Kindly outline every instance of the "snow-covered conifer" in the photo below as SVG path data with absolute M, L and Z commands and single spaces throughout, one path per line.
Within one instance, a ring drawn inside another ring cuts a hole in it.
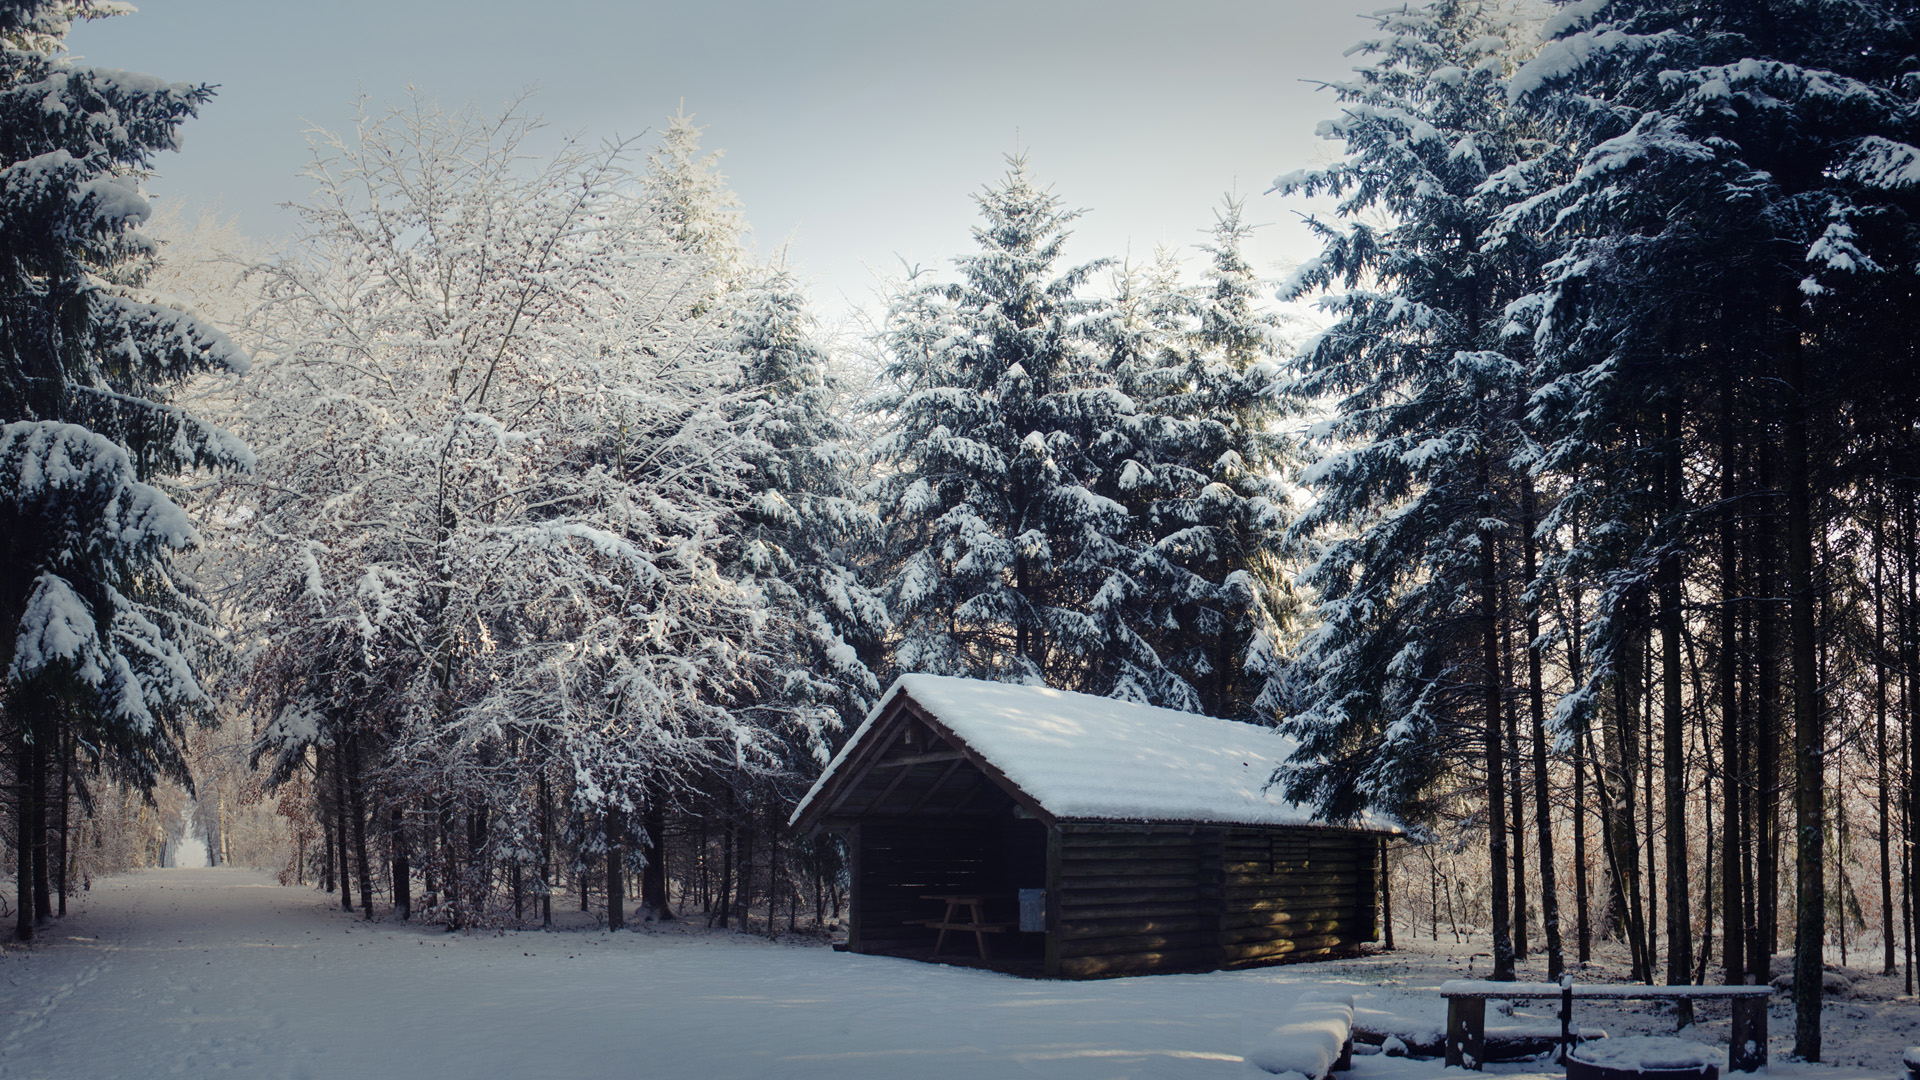
M 1024 158 L 1014 158 L 1006 178 L 977 197 L 985 221 L 973 231 L 980 250 L 960 259 L 961 280 L 948 285 L 913 279 L 892 301 L 883 337 L 892 389 L 877 401 L 893 428 L 876 446 L 885 471 L 877 491 L 894 569 L 885 587 L 896 627 L 895 663 L 901 669 L 1040 682 L 1189 708 L 1198 704 L 1192 687 L 1167 667 L 1140 631 L 1141 599 L 1134 571 L 1142 555 L 1126 506 L 1097 493 L 1124 450 L 1116 434 L 1135 408 L 1097 354 L 1088 324 L 1099 306 L 1080 292 L 1096 264 L 1056 269 L 1074 213 L 1029 179 Z
M 1373 16 L 1381 32 L 1359 46 L 1373 61 L 1336 88 L 1343 111 L 1321 131 L 1346 144 L 1346 158 L 1330 167 L 1282 176 L 1278 190 L 1339 195 L 1344 225 L 1315 222 L 1326 247 L 1296 273 L 1284 296 L 1341 288 L 1320 302 L 1336 321 L 1300 354 L 1295 392 L 1307 401 L 1330 400 L 1333 416 L 1321 427 L 1324 455 L 1302 478 L 1317 494 L 1294 528 L 1300 535 L 1326 538 L 1304 579 L 1317 592 L 1319 625 L 1304 642 L 1297 681 L 1303 699 L 1287 727 L 1302 739 L 1304 762 L 1285 776 L 1289 791 L 1338 818 L 1371 806 L 1418 820 L 1454 783 L 1461 765 L 1477 760 L 1486 765 L 1490 841 L 1493 849 L 1495 977 L 1512 977 L 1513 951 L 1507 924 L 1504 708 L 1509 694 L 1501 653 L 1518 490 L 1529 443 L 1519 412 L 1528 387 L 1526 363 L 1503 335 L 1503 307 L 1531 287 L 1535 256 L 1517 242 L 1495 247 L 1483 239 L 1517 184 L 1537 165 L 1501 82 L 1511 58 L 1502 23 L 1478 4 L 1442 0 Z
M 1727 612 L 1745 614 L 1753 594 L 1787 597 L 1785 606 L 1766 600 L 1759 621 L 1785 620 L 1791 669 L 1799 927 L 1795 946 L 1796 1054 L 1819 1060 L 1824 927 L 1827 740 L 1817 639 L 1833 603 L 1816 587 L 1831 492 L 1847 491 L 1882 467 L 1878 453 L 1827 455 L 1817 449 L 1911 424 L 1911 409 L 1895 406 L 1893 425 L 1875 426 L 1888 401 L 1910 400 L 1911 276 L 1920 259 L 1915 229 L 1920 119 L 1911 88 L 1916 26 L 1910 6 L 1891 2 L 1743 4 L 1623 0 L 1566 5 L 1547 21 L 1539 54 L 1512 77 L 1509 95 L 1580 156 L 1577 169 L 1512 208 L 1509 231 L 1540 233 L 1555 247 L 1543 283 L 1513 309 L 1541 358 L 1543 383 L 1534 400 L 1548 467 L 1577 478 L 1556 518 L 1584 526 L 1560 565 L 1596 584 L 1585 684 L 1566 704 L 1587 711 L 1612 687 L 1630 711 L 1637 703 L 1638 657 L 1657 628 L 1663 748 L 1668 829 L 1666 889 L 1683 897 L 1689 890 L 1682 753 L 1688 704 L 1683 675 L 1693 648 L 1685 623 L 1694 601 L 1687 580 L 1711 529 L 1720 534 L 1718 591 Z M 1686 981 L 1691 922 L 1684 905 L 1668 907 L 1669 980 Z M 1724 744 L 1739 748 L 1738 707 L 1723 702 Z M 1743 568 L 1735 563 L 1741 533 L 1762 537 Z M 1741 577 L 1778 583 L 1742 596 Z M 1766 977 L 1764 949 L 1750 970 Z M 1729 697 L 1738 674 L 1721 674 Z
M 1153 477 L 1153 495 L 1141 515 L 1155 554 L 1178 572 L 1153 574 L 1168 586 L 1148 591 L 1155 608 L 1155 641 L 1167 663 L 1199 691 L 1202 711 L 1229 718 L 1273 717 L 1277 703 L 1269 685 L 1277 675 L 1282 616 L 1288 603 L 1286 578 L 1278 561 L 1286 520 L 1287 497 L 1278 473 L 1285 463 L 1282 442 L 1271 428 L 1279 407 L 1276 356 L 1284 343 L 1278 316 L 1259 307 L 1264 287 L 1241 251 L 1251 227 L 1242 221 L 1240 200 L 1229 199 L 1219 213 L 1207 247 L 1208 263 L 1199 288 L 1150 291 L 1164 298 L 1152 305 L 1172 317 L 1155 365 L 1135 392 L 1140 408 L 1126 429 L 1132 438 L 1138 477 Z
M 211 88 L 72 63 L 61 54 L 72 20 L 122 14 L 121 4 L 11 0 L 0 13 L 0 333 L 0 660 L 5 662 L 4 704 L 14 763 L 19 938 L 30 938 L 35 915 L 49 916 L 44 812 L 48 769 L 66 752 L 106 762 L 144 790 L 165 774 L 186 781 L 181 741 L 184 723 L 211 713 L 199 676 L 212 640 L 209 614 L 176 571 L 171 558 L 199 538 L 168 486 L 185 469 L 246 467 L 252 458 L 242 443 L 172 403 L 182 381 L 202 371 L 245 371 L 248 359 L 225 335 L 139 287 L 155 248 L 139 229 L 151 212 L 138 182 L 159 151 L 177 148 L 177 127 L 211 97 Z

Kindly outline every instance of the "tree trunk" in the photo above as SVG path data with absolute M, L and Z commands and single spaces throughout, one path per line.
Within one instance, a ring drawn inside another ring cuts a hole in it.
M 738 838 L 737 870 L 734 876 L 734 895 L 731 906 L 735 907 L 741 931 L 750 931 L 750 915 L 751 893 L 753 887 L 755 834 L 755 816 L 749 805 L 741 815 L 743 827 Z
M 49 768 L 49 748 L 58 738 L 45 730 L 36 734 L 30 753 L 32 768 L 30 776 L 31 795 L 34 817 L 31 844 L 33 855 L 33 878 L 34 915 L 37 922 L 50 921 L 54 912 L 50 883 L 47 781 Z
M 1644 650 L 1637 629 L 1625 635 L 1619 649 L 1622 658 L 1615 684 L 1615 729 L 1609 745 L 1617 765 L 1617 798 L 1613 802 L 1610 848 L 1618 864 L 1615 877 L 1620 913 L 1628 929 L 1630 950 L 1634 956 L 1634 979 L 1651 984 L 1653 960 L 1640 884 L 1641 870 L 1639 859 L 1637 793 L 1640 753 L 1640 702 L 1644 689 Z M 1640 624 L 1636 614 L 1628 614 L 1631 623 Z M 1596 770 L 1596 784 L 1601 781 L 1600 771 Z
M 658 790 L 649 791 L 648 803 L 643 815 L 643 830 L 646 847 L 646 862 L 641 875 L 641 903 L 653 919 L 667 922 L 675 917 L 670 905 L 667 886 L 666 844 L 663 799 Z
M 11 717 L 15 723 L 13 754 L 15 769 L 15 828 L 16 913 L 15 939 L 22 942 L 31 941 L 34 935 L 32 879 L 33 861 L 29 838 L 32 834 L 33 818 L 30 793 L 32 773 L 30 741 L 24 710 L 16 710 Z
M 1892 974 L 1897 968 L 1891 849 L 1890 776 L 1887 729 L 1888 693 L 1885 657 L 1884 505 L 1876 498 L 1874 531 L 1874 638 L 1873 659 L 1875 674 L 1876 761 L 1878 770 L 1878 801 L 1880 880 L 1882 903 L 1883 974 Z
M 1682 698 L 1682 564 L 1678 550 L 1671 550 L 1662 558 L 1658 571 L 1660 598 L 1662 655 L 1663 782 L 1667 895 L 1668 985 L 1685 985 L 1691 982 L 1692 941 L 1691 912 L 1692 897 L 1687 842 L 1685 723 Z M 1680 405 L 1677 401 L 1666 410 L 1664 469 L 1665 509 L 1668 522 L 1678 521 L 1683 506 Z M 1676 1024 L 1682 1028 L 1693 1022 L 1692 1001 L 1682 998 L 1675 1000 Z
M 1803 1061 L 1821 1061 L 1821 1016 L 1823 1005 L 1823 949 L 1825 930 L 1824 771 L 1825 735 L 1818 701 L 1812 512 L 1805 358 L 1795 330 L 1786 343 L 1785 384 L 1787 403 L 1783 448 L 1786 460 L 1787 546 L 1790 650 L 1793 685 L 1796 869 L 1796 926 L 1793 994 L 1796 1012 L 1794 1053 Z
M 1574 779 L 1573 818 L 1578 962 L 1584 966 L 1591 961 L 1591 935 L 1589 840 L 1587 834 L 1586 751 L 1590 738 L 1592 716 L 1588 715 L 1576 720 L 1577 727 L 1573 734 L 1573 757 Z M 1568 670 L 1572 684 L 1577 687 L 1585 684 L 1586 675 L 1582 660 L 1583 610 L 1580 581 L 1566 582 L 1569 607 L 1569 630 L 1566 647 Z M 1578 520 L 1573 523 L 1573 541 L 1578 544 Z
M 411 913 L 411 891 L 409 855 L 404 825 L 404 814 L 401 808 L 397 805 L 392 808 L 390 816 L 390 843 L 392 854 L 391 869 L 394 910 L 397 917 L 403 921 L 409 920 Z
M 538 869 L 542 886 L 540 901 L 542 928 L 550 928 L 552 924 L 552 896 L 556 883 L 554 879 L 552 860 L 552 801 L 546 761 L 542 759 L 537 784 L 537 794 L 541 844 Z
M 335 832 L 338 842 L 337 853 L 341 911 L 352 912 L 352 874 L 349 857 L 351 834 L 346 821 L 349 807 L 345 780 L 346 762 L 343 750 L 336 748 L 330 756 L 334 788 Z
M 1506 805 L 1503 776 L 1506 763 L 1503 742 L 1499 610 L 1499 587 L 1494 532 L 1484 528 L 1478 531 L 1480 550 L 1484 718 L 1483 731 L 1492 898 L 1492 978 L 1507 982 L 1515 979 L 1515 955 L 1509 920 L 1509 901 Z M 1477 455 L 1483 516 L 1491 514 L 1493 497 L 1489 473 L 1488 451 L 1483 450 Z
M 1720 469 L 1722 507 L 1720 515 L 1721 607 L 1719 614 L 1719 677 L 1722 756 L 1722 895 L 1723 981 L 1730 986 L 1745 982 L 1744 928 L 1746 907 L 1741 888 L 1746 843 L 1741 828 L 1741 797 L 1743 768 L 1738 691 L 1738 660 L 1736 644 L 1739 597 L 1736 524 L 1737 489 L 1733 424 L 1734 406 L 1731 376 L 1722 380 Z
M 353 842 L 358 865 L 358 877 L 361 905 L 366 920 L 373 920 L 373 903 L 370 860 L 367 839 L 367 816 L 358 741 L 356 737 L 349 740 L 348 766 L 350 770 L 349 777 L 350 807 L 353 819 Z
M 624 891 L 625 815 L 616 808 L 607 811 L 604 823 L 607 847 L 606 864 L 607 898 L 607 922 L 609 931 L 621 930 L 624 925 Z
M 1755 775 L 1754 784 L 1757 863 L 1756 868 L 1756 916 L 1758 925 L 1750 967 L 1756 985 L 1770 982 L 1771 957 L 1779 951 L 1779 937 L 1780 773 L 1779 755 L 1781 726 L 1775 632 L 1777 616 L 1774 529 L 1754 529 L 1754 574 L 1756 595 L 1767 598 L 1768 608 L 1756 613 L 1754 655 L 1758 670 L 1755 727 Z M 1764 439 L 1758 453 L 1759 489 L 1772 491 L 1772 452 Z
M 1541 888 L 1541 920 L 1546 942 L 1549 981 L 1559 981 L 1564 968 L 1551 821 L 1544 709 L 1544 686 L 1539 605 L 1537 600 L 1528 604 L 1526 621 L 1529 705 L 1534 779 L 1534 796 Z M 1522 532 L 1525 588 L 1533 588 L 1538 570 L 1534 532 L 1537 515 L 1536 497 L 1531 476 L 1522 475 Z
M 777 938 L 776 912 L 778 900 L 781 895 L 780 840 L 778 813 L 779 800 L 769 796 L 767 810 L 767 833 L 766 837 L 768 865 L 768 899 L 769 905 L 767 935 L 770 939 Z
M 67 913 L 67 905 L 69 878 L 68 870 L 71 836 L 72 764 L 76 750 L 73 733 L 69 730 L 63 733 L 60 743 L 61 764 L 59 786 L 59 810 L 56 883 L 58 898 L 58 915 L 64 918 Z
M 736 828 L 734 813 L 736 801 L 732 777 L 727 778 L 722 820 L 722 862 L 715 895 L 717 916 L 710 915 L 709 922 L 724 929 L 730 926 L 732 902 L 732 879 L 734 871 Z
M 1649 965 L 1648 982 L 1652 982 L 1657 967 L 1660 942 L 1659 922 L 1660 904 L 1658 858 L 1661 847 L 1659 840 L 1659 821 L 1654 792 L 1655 756 L 1655 732 L 1653 720 L 1656 685 L 1660 677 L 1655 667 L 1652 646 L 1653 636 L 1650 630 L 1643 640 L 1642 672 L 1644 677 L 1640 699 L 1642 710 L 1640 715 L 1642 758 L 1643 806 L 1645 826 L 1644 842 L 1640 846 L 1646 857 L 1644 872 L 1646 891 L 1646 943 Z

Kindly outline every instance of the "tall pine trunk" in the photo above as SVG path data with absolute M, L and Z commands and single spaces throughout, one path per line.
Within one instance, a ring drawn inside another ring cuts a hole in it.
M 1477 532 L 1480 546 L 1482 646 L 1484 717 L 1483 733 L 1492 899 L 1492 978 L 1508 982 L 1515 978 L 1515 954 L 1509 919 L 1509 902 L 1506 803 L 1503 776 L 1506 764 L 1502 718 L 1500 595 L 1494 533 L 1484 527 Z M 1483 519 L 1492 514 L 1493 497 L 1487 451 L 1483 449 L 1477 456 Z
M 1546 943 L 1549 981 L 1558 981 L 1564 968 L 1551 820 L 1544 701 L 1540 608 L 1537 600 L 1528 603 L 1526 619 L 1529 713 L 1531 727 L 1535 810 L 1541 886 L 1541 920 Z M 1536 496 L 1531 476 L 1522 474 L 1522 534 L 1525 588 L 1535 587 L 1538 567 L 1534 531 L 1537 518 Z
M 348 764 L 350 768 L 349 783 L 355 854 L 358 864 L 358 879 L 361 904 L 366 920 L 373 920 L 373 903 L 369 849 L 367 839 L 367 816 L 358 740 L 357 736 L 349 739 Z
M 1742 891 L 1745 841 L 1742 830 L 1741 795 L 1743 784 L 1743 760 L 1738 692 L 1738 660 L 1736 644 L 1739 596 L 1736 523 L 1737 490 L 1733 422 L 1734 406 L 1731 374 L 1723 378 L 1721 390 L 1720 449 L 1721 511 L 1719 515 L 1721 590 L 1719 621 L 1719 677 L 1722 754 L 1722 893 L 1723 981 L 1730 986 L 1745 982 L 1744 928 L 1746 920 Z
M 1767 608 L 1756 613 L 1754 654 L 1756 663 L 1755 776 L 1753 788 L 1756 805 L 1756 907 L 1757 929 L 1750 966 L 1756 985 L 1770 982 L 1771 957 L 1779 951 L 1780 781 L 1781 711 L 1779 707 L 1779 674 L 1775 628 L 1779 609 L 1773 599 L 1778 582 L 1774 571 L 1778 553 L 1774 538 L 1778 528 L 1763 521 L 1753 532 L 1755 594 L 1767 598 Z M 1769 441 L 1762 439 L 1758 455 L 1759 487 L 1762 492 L 1772 492 L 1772 453 Z
M 33 813 L 31 803 L 32 764 L 31 759 L 31 736 L 28 731 L 24 711 L 16 709 L 12 718 L 15 723 L 13 752 L 14 768 L 16 907 L 15 939 L 22 942 L 31 941 L 33 937 L 32 893 L 33 861 L 30 842 L 33 826 Z
M 391 849 L 391 868 L 394 910 L 397 917 L 404 922 L 410 919 L 412 907 L 409 850 L 405 832 L 404 811 L 396 804 L 390 811 L 389 841 Z
M 1824 788 L 1825 734 L 1818 700 L 1812 511 L 1809 438 L 1809 414 L 1804 352 L 1796 330 L 1789 327 L 1784 368 L 1787 401 L 1783 447 L 1786 468 L 1787 554 L 1795 784 L 1796 920 L 1793 996 L 1796 1008 L 1794 1053 L 1803 1061 L 1820 1062 L 1826 896 L 1824 834 Z
M 1661 622 L 1663 780 L 1667 897 L 1668 985 L 1685 985 L 1691 982 L 1692 941 L 1690 872 L 1687 841 L 1685 725 L 1682 697 L 1682 584 L 1683 570 L 1678 550 L 1669 550 L 1658 568 Z M 1666 411 L 1664 474 L 1665 515 L 1669 522 L 1678 522 L 1683 505 L 1680 404 L 1674 401 Z M 1683 997 L 1675 1001 L 1676 1023 L 1683 1027 L 1693 1022 L 1692 1001 Z
M 1875 675 L 1876 760 L 1878 771 L 1878 805 L 1880 876 L 1882 911 L 1883 974 L 1892 974 L 1897 967 L 1892 879 L 1890 787 L 1891 780 L 1888 756 L 1888 697 L 1885 630 L 1884 502 L 1876 496 L 1873 536 L 1874 552 L 1874 636 L 1873 659 Z

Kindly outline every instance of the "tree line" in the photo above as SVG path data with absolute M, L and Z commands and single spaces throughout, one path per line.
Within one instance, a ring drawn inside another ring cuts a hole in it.
M 1617 935 L 1639 979 L 1765 981 L 1790 926 L 1799 1055 L 1818 1059 L 1822 947 L 1852 924 L 1842 848 L 1864 834 L 1877 849 L 1883 961 L 1911 931 L 1913 698 L 1920 665 L 1912 348 L 1916 118 L 1913 28 L 1894 4 L 1573 3 L 1532 21 L 1490 4 L 1445 0 L 1380 14 L 1324 132 L 1343 153 L 1274 187 L 1338 200 L 1280 298 L 1320 302 L 1321 329 L 1290 332 L 1244 254 L 1243 206 L 1221 205 L 1194 282 L 1171 251 L 1142 266 L 1064 259 L 1074 213 L 1011 158 L 952 277 L 909 268 L 866 342 L 871 387 L 815 325 L 793 273 L 747 254 L 739 209 L 691 120 L 675 117 L 652 145 L 573 143 L 533 160 L 533 120 L 406 102 L 316 141 L 299 237 L 283 253 L 205 260 L 148 242 L 134 176 L 209 92 L 103 82 L 58 56 L 64 5 L 7 5 L 10 159 L 39 186 L 9 189 L 5 489 L 7 701 L 23 938 L 78 790 L 102 776 L 141 792 L 187 773 L 182 733 L 221 710 L 247 718 L 253 758 L 292 824 L 294 877 L 458 926 L 547 923 L 556 895 L 598 908 L 608 926 L 698 909 L 723 926 L 765 902 L 767 929 L 836 907 L 844 869 L 833 844 L 786 835 L 785 812 L 897 671 L 1022 680 L 1280 726 L 1306 751 L 1276 782 L 1334 819 L 1385 810 L 1430 839 L 1484 838 L 1496 978 L 1511 978 L 1536 926 L 1551 976 Z M 89 124 L 48 133 L 23 111 L 53 94 Z M 223 329 L 148 298 L 152 284 L 184 292 Z
M 1586 961 L 1596 927 L 1624 936 L 1637 978 L 1683 984 L 1705 976 L 1713 958 L 1727 982 L 1765 981 L 1789 925 L 1798 1055 L 1819 1059 L 1823 948 L 1841 904 L 1828 874 L 1864 773 L 1878 845 L 1884 963 L 1893 971 L 1897 921 L 1911 929 L 1914 380 L 1915 43 L 1911 19 L 1895 5 L 1621 3 L 1564 6 L 1537 28 L 1475 3 L 1440 3 L 1383 15 L 1328 134 L 1348 151 L 1338 165 L 1281 177 L 1279 189 L 1338 196 L 1340 221 L 1320 223 L 1326 247 L 1286 288 L 1293 296 L 1330 288 L 1332 325 L 1299 355 L 1299 391 L 1330 403 L 1326 449 L 1304 478 L 1317 495 L 1293 530 L 1322 544 L 1308 575 L 1320 616 L 1298 658 L 1287 728 L 1301 735 L 1311 760 L 1282 779 L 1335 814 L 1382 807 L 1424 824 L 1467 816 L 1487 836 L 1494 977 L 1509 979 L 1526 944 L 1530 856 L 1550 976 L 1567 962 L 1557 809 L 1571 817 L 1576 955 Z

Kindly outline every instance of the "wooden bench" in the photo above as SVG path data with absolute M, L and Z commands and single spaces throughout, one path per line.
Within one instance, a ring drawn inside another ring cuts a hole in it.
M 1004 933 L 1017 924 L 1009 922 L 987 922 L 982 915 L 982 905 L 990 898 L 990 894 L 934 894 L 920 896 L 924 900 L 943 901 L 946 906 L 943 916 L 937 919 L 915 920 L 908 925 L 921 925 L 939 931 L 933 955 L 940 955 L 950 932 L 972 933 L 975 937 L 979 958 L 990 959 L 984 935 L 988 933 Z M 966 909 L 967 921 L 960 921 L 961 908 Z
M 1485 1008 L 1487 999 L 1561 999 L 1561 1056 L 1563 1060 L 1571 1044 L 1571 1012 L 1574 999 L 1605 999 L 1624 1000 L 1732 998 L 1732 1025 L 1729 1050 L 1729 1072 L 1760 1072 L 1766 1069 L 1768 1058 L 1767 1004 L 1772 992 L 1768 986 L 1732 986 L 1608 984 L 1574 984 L 1569 976 L 1559 984 L 1453 980 L 1443 983 L 1438 992 L 1447 999 L 1446 1065 L 1482 1070 L 1485 1052 Z

